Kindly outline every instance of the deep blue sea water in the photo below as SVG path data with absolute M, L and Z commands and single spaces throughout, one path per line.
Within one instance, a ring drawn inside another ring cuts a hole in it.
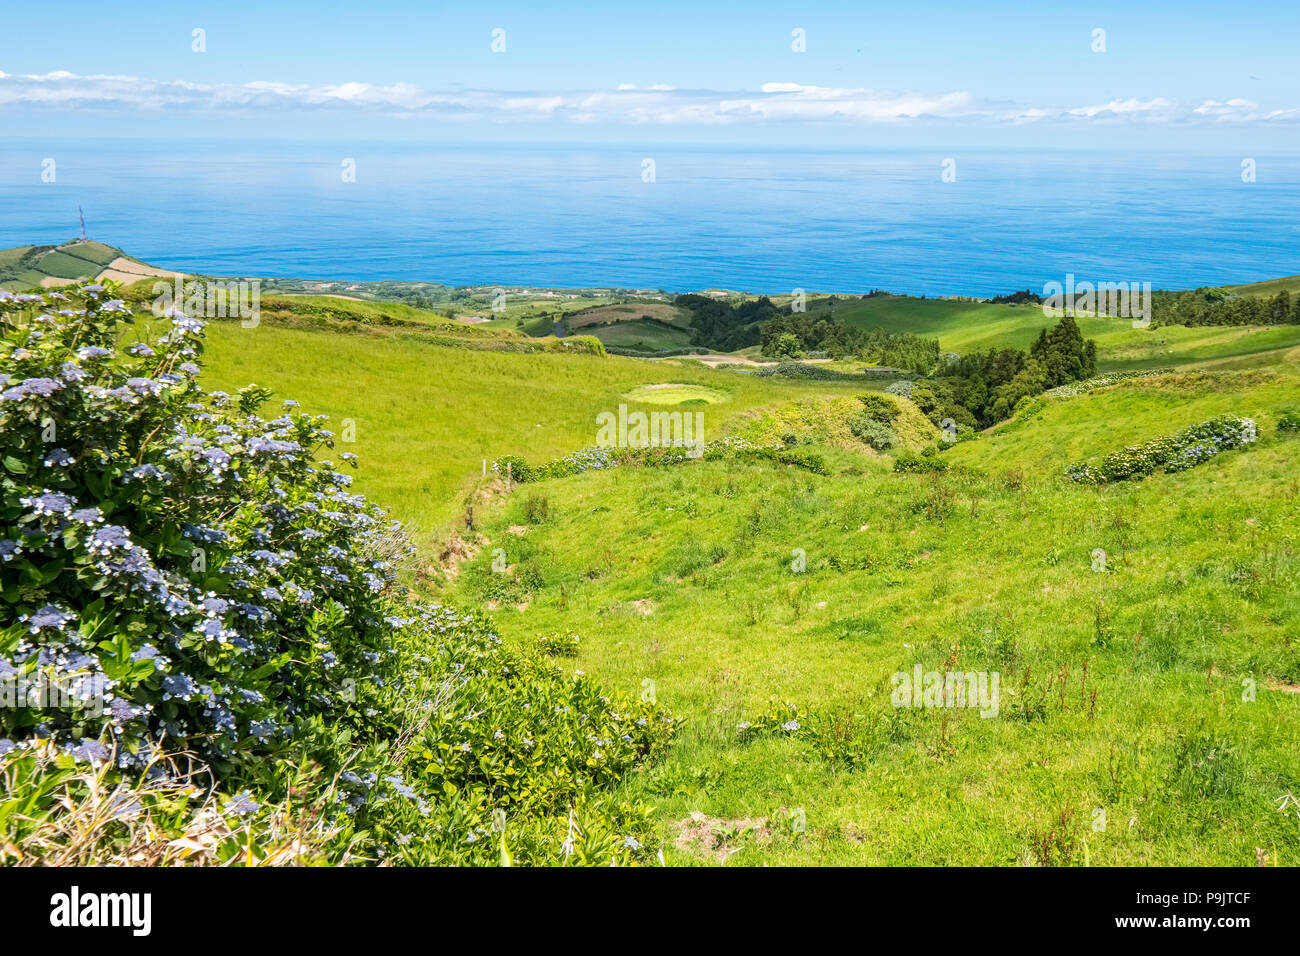
M 1067 272 L 1096 281 L 1147 281 L 1166 289 L 1245 281 L 1300 273 L 1300 158 L 1257 156 L 1257 182 L 1242 183 L 1240 155 L 1018 151 L 958 153 L 955 183 L 941 182 L 941 152 L 800 152 L 741 145 L 730 151 L 356 144 L 193 141 L 7 141 L 0 144 L 0 247 L 62 241 L 77 235 L 77 206 L 85 207 L 89 235 L 157 265 L 187 272 L 342 279 L 417 279 L 458 284 L 655 287 L 678 291 L 718 287 L 755 291 L 864 291 L 873 287 L 914 294 L 997 294 L 1062 279 Z M 56 160 L 56 182 L 41 183 L 41 162 Z M 356 160 L 356 182 L 342 182 L 341 162 Z M 642 181 L 642 160 L 655 159 L 655 182 Z

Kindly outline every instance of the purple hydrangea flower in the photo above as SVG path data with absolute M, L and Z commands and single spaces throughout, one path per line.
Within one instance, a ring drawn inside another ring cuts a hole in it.
M 43 462 L 45 467 L 65 467 L 73 463 L 76 459 L 63 448 L 55 448 L 48 453 Z

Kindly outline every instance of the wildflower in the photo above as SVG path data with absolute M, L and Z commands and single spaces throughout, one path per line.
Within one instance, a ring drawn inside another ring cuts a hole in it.
M 43 461 L 44 467 L 66 467 L 74 462 L 74 458 L 63 448 L 55 448 L 48 453 Z
M 194 681 L 186 675 L 177 674 L 164 676 L 162 680 L 163 700 L 176 699 L 187 701 L 197 692 L 197 687 Z
M 47 604 L 30 616 L 26 615 L 21 616 L 19 620 L 29 624 L 29 632 L 35 634 L 47 627 L 62 631 L 67 623 L 75 618 L 75 614 L 53 604 Z
M 227 810 L 241 816 L 245 816 L 256 811 L 261 806 L 251 798 L 251 794 L 247 791 L 244 791 L 231 798 L 227 805 Z
M 92 762 L 100 760 L 107 760 L 110 756 L 110 752 L 102 743 L 92 740 L 82 740 L 67 745 L 65 749 L 75 760 Z
M 108 525 L 95 530 L 88 540 L 87 545 L 92 554 L 101 555 L 107 555 L 117 551 L 133 548 L 129 533 L 125 527 L 114 525 Z
M 59 515 L 66 516 L 71 512 L 74 502 L 69 496 L 46 490 L 40 495 L 33 497 L 25 497 L 20 499 L 23 506 L 33 509 L 33 515 L 37 517 Z
M 62 388 L 64 383 L 52 378 L 30 378 L 15 386 L 0 393 L 0 401 L 17 401 L 32 395 L 43 397 L 47 397 Z

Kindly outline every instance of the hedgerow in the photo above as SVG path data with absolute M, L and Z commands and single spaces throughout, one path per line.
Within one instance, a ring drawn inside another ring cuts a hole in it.
M 1174 472 L 1185 470 L 1208 460 L 1223 451 L 1254 442 L 1257 438 L 1257 426 L 1253 420 L 1233 415 L 1225 415 L 1185 428 L 1174 434 L 1106 455 L 1097 466 L 1086 461 L 1073 463 L 1066 470 L 1067 477 L 1083 484 L 1101 484 L 1116 481 L 1143 478 L 1159 470 Z
M 131 313 L 110 284 L 37 295 L 0 295 L 0 676 L 7 688 L 42 681 L 68 698 L 24 698 L 0 709 L 0 756 L 8 767 L 36 747 L 62 751 L 58 766 L 85 763 L 124 775 L 164 774 L 173 755 L 199 758 L 216 787 L 245 793 L 230 812 L 242 816 L 296 791 L 306 767 L 321 770 L 305 799 L 318 802 L 324 859 L 359 862 L 389 855 L 402 862 L 613 862 L 645 855 L 646 808 L 613 803 L 603 791 L 670 738 L 674 722 L 653 704 L 612 700 L 590 681 L 505 652 L 487 620 L 409 601 L 395 582 L 395 564 L 408 551 L 398 528 L 362 496 L 350 492 L 351 477 L 317 456 L 333 445 L 322 416 L 308 416 L 290 401 L 271 419 L 258 414 L 270 392 L 250 385 L 234 396 L 198 385 L 203 323 L 177 313 L 153 342 L 130 333 Z M 20 774 L 16 799 L 31 810 L 55 792 L 41 773 Z M 0 812 L 0 846 L 14 834 L 15 816 Z
M 1087 392 L 1132 380 L 1166 375 L 1177 371 L 1172 367 L 1162 367 L 1150 369 L 1110 372 L 1104 375 L 1076 382 L 1068 383 L 1046 391 L 1044 395 L 1052 397 L 1073 397 Z
M 517 455 L 504 456 L 493 463 L 494 474 L 500 477 L 508 475 L 515 482 L 533 482 L 622 466 L 664 467 L 702 460 L 714 461 L 727 457 L 770 460 L 777 463 L 798 466 L 822 475 L 829 472 L 823 456 L 808 451 L 760 445 L 736 436 L 727 437 L 707 442 L 692 456 L 693 449 L 683 445 L 656 446 L 633 448 L 590 447 L 536 466 Z
M 838 371 L 821 366 L 792 361 L 784 361 L 774 365 L 764 366 L 752 373 L 760 377 L 775 377 L 795 379 L 823 381 L 862 381 L 862 373 L 848 373 Z

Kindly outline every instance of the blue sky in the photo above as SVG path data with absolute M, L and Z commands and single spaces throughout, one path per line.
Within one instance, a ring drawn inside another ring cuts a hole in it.
M 8 4 L 0 50 L 0 118 L 13 136 L 142 135 L 220 136 L 228 122 L 252 137 L 330 138 L 341 133 L 394 138 L 560 142 L 624 141 L 814 143 L 848 146 L 930 144 L 1201 148 L 1266 151 L 1300 144 L 1300 4 L 1116 3 L 728 3 L 580 4 L 482 3 L 454 5 L 411 0 L 373 0 L 367 3 L 127 0 L 113 4 L 63 0 L 54 26 L 47 6 Z M 792 51 L 792 30 L 804 30 L 807 52 Z M 505 52 L 492 52 L 492 30 L 504 29 Z M 192 51 L 195 28 L 203 29 L 206 52 Z M 1094 52 L 1096 29 L 1104 30 L 1105 52 Z

